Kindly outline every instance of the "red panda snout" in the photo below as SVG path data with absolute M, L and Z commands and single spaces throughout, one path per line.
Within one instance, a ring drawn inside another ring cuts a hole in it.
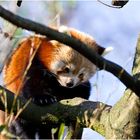
M 78 66 L 73 63 L 69 63 L 67 64 L 62 61 L 57 61 L 53 63 L 53 67 L 51 68 L 53 68 L 52 73 L 54 73 L 57 79 L 61 86 L 68 87 L 68 88 L 72 88 L 79 85 L 80 84 L 86 82 L 93 76 L 96 71 L 96 65 L 95 68 L 93 64 L 92 64 L 88 66 L 87 67 L 82 65 L 80 66 Z
M 68 88 L 72 88 L 79 85 L 81 83 L 80 79 L 75 76 L 64 76 L 60 75 L 62 76 L 58 76 L 58 82 L 63 86 Z

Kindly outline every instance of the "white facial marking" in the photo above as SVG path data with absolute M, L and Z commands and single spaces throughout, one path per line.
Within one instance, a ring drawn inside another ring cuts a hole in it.
M 93 76 L 96 71 L 96 66 L 91 63 L 90 63 L 87 61 L 86 61 L 79 66 L 79 65 L 77 66 L 73 63 L 71 63 L 66 60 L 64 61 L 56 61 L 51 64 L 51 69 L 52 73 L 54 73 L 55 74 L 58 81 L 61 85 L 65 87 L 72 88 L 82 83 L 87 81 Z
M 62 76 L 58 76 L 58 80 L 59 82 L 62 86 L 71 88 L 75 86 L 76 86 L 76 85 L 78 81 L 78 79 L 74 76 L 64 76 L 60 75 Z
M 72 88 L 80 84 L 89 80 L 94 73 L 96 71 L 90 71 L 89 68 L 83 67 L 79 69 L 81 70 L 77 71 L 79 72 L 73 73 L 74 69 L 76 69 L 74 65 L 70 65 L 68 66 L 64 66 L 65 68 L 63 69 L 67 68 L 70 70 L 66 72 L 64 70 L 64 74 L 62 69 L 62 73 L 58 74 L 57 72 L 57 77 L 58 81 L 62 86 Z
M 56 74 L 57 72 L 58 71 L 62 69 L 62 67 L 66 66 L 65 65 L 63 61 L 55 61 L 55 62 L 51 64 L 51 66 L 52 72 Z
M 60 32 L 68 34 L 67 35 L 71 36 L 70 32 L 67 26 L 60 26 L 59 31 Z

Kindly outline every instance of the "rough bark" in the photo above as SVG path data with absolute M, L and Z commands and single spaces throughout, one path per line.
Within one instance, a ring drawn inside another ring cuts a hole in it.
M 29 120 L 35 123 L 49 123 L 47 122 L 54 124 L 62 122 L 69 123 L 74 120 L 77 120 L 82 127 L 85 127 L 90 128 L 96 131 L 104 136 L 105 135 L 105 131 L 104 122 L 111 107 L 102 103 L 98 102 L 87 101 L 87 100 L 80 98 L 75 98 L 73 99 L 63 100 L 61 101 L 45 107 L 41 107 L 31 103 L 29 103 L 27 107 L 21 112 L 20 117 L 21 117 L 26 120 Z M 15 114 L 16 115 L 20 108 L 21 110 L 26 103 L 22 98 L 18 97 L 13 108 L 11 108 L 14 100 L 14 94 L 7 90 L 1 87 L 0 88 L 0 96 L 3 98 L 0 98 L 0 109 L 4 110 L 5 112 L 4 104 L 2 99 L 4 99 L 4 103 L 5 102 L 7 101 L 7 105 L 6 108 L 8 112 L 9 114 L 11 110 L 12 109 Z
M 139 123 L 140 115 L 140 100 L 138 96 L 131 90 L 130 89 L 126 89 L 125 93 L 124 91 L 124 96 L 113 106 L 106 120 L 106 133 L 105 137 L 108 139 L 133 139 L 140 138 L 140 133 L 138 133 L 138 132 L 140 128 L 140 121 Z M 140 79 L 140 75 L 139 71 L 140 65 L 140 36 L 139 36 L 137 45 L 136 50 L 135 58 L 134 60 L 132 73 L 136 79 Z

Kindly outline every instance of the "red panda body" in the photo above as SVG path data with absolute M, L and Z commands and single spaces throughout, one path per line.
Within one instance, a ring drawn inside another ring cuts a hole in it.
M 32 98 L 32 102 L 38 105 L 44 106 L 45 105 L 51 104 L 57 101 L 64 99 L 68 99 L 76 97 L 80 97 L 88 99 L 90 94 L 90 84 L 87 78 L 91 75 L 90 74 L 85 79 L 84 74 L 86 76 L 85 69 L 89 69 L 87 73 L 95 73 L 95 66 L 91 67 L 93 64 L 77 52 L 70 48 L 65 48 L 64 44 L 59 43 L 40 36 L 34 36 L 26 39 L 21 42 L 19 46 L 14 52 L 9 61 L 6 65 L 4 69 L 4 81 L 6 85 L 7 83 L 7 88 L 15 94 L 19 94 L 28 100 L 30 98 Z M 31 122 L 27 122 L 19 118 L 18 117 L 17 121 L 13 122 L 10 128 L 9 127 L 10 131 L 21 138 L 26 139 L 26 138 L 31 139 L 35 139 L 37 134 L 39 139 L 51 139 L 51 129 L 50 125 L 36 125 Z M 82 41 L 89 46 L 93 47 L 93 48 L 97 53 L 102 54 L 104 50 L 104 48 L 98 46 L 94 40 L 90 37 L 74 29 L 70 29 L 70 35 Z M 36 51 L 35 55 L 32 61 L 30 65 L 31 54 Z M 26 74 L 25 73 L 26 69 L 29 64 L 30 67 Z M 75 75 L 78 76 L 75 81 Z M 24 80 L 23 79 L 23 74 L 25 74 Z M 65 68 L 64 64 L 68 65 Z M 90 69 L 93 68 L 93 70 Z

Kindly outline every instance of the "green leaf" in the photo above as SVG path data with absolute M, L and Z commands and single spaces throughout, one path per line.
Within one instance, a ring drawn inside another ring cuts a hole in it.
M 6 126 L 7 125 L 0 125 L 0 132 L 2 132 Z
M 63 138 L 65 128 L 65 124 L 63 123 L 61 123 L 58 134 L 58 139 L 62 140 Z

